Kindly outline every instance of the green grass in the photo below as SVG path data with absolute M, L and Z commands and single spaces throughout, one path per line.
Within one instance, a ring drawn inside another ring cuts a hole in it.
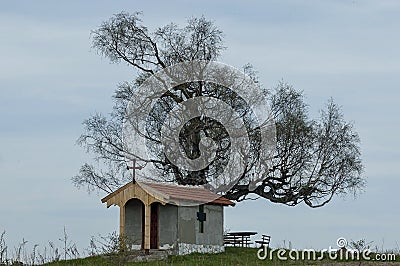
M 225 253 L 215 254 L 193 254 L 182 256 L 169 256 L 167 260 L 146 262 L 139 262 L 126 264 L 124 265 L 135 266 L 143 265 L 150 266 L 162 265 L 191 266 L 204 266 L 219 265 L 223 266 L 240 265 L 321 265 L 331 265 L 335 264 L 335 261 L 328 260 L 318 261 L 306 261 L 302 260 L 296 261 L 279 261 L 276 257 L 271 261 L 267 259 L 265 260 L 259 260 L 256 255 L 258 249 L 252 248 L 239 248 L 227 247 Z M 93 265 L 103 266 L 101 265 L 123 265 L 120 261 L 122 260 L 120 256 L 113 259 L 107 259 L 101 256 L 96 256 L 87 258 L 65 261 L 56 262 L 45 264 L 49 266 L 64 265 L 80 266 Z M 359 262 L 351 261 L 347 261 L 343 262 L 336 262 L 340 265 L 359 265 Z M 399 265 L 400 257 L 398 254 L 397 257 L 396 262 L 388 263 L 388 265 Z M 373 264 L 363 261 L 361 265 L 373 265 Z
M 178 266 L 185 265 L 197 265 L 201 266 L 218 265 L 274 265 L 274 263 L 267 260 L 263 261 L 259 260 L 256 255 L 257 249 L 251 248 L 239 248 L 227 247 L 226 252 L 217 254 L 202 254 L 196 253 L 183 256 L 169 256 L 167 260 L 144 262 L 137 262 L 125 264 L 131 266 L 135 266 L 144 265 L 148 266 L 165 265 L 174 265 Z M 78 266 L 95 265 L 123 265 L 116 259 L 107 259 L 101 256 L 96 256 L 87 258 L 65 261 L 54 262 L 45 265 L 51 266 L 66 265 Z M 296 265 L 292 263 L 288 264 L 278 264 L 281 265 Z
M 45 265 L 53 266 L 58 265 L 80 265 L 84 266 L 89 265 L 111 265 L 108 259 L 106 259 L 101 256 L 92 256 L 94 257 L 89 257 L 80 259 L 76 259 L 64 261 L 60 261 L 44 264 Z
M 257 249 L 249 248 L 238 248 L 228 247 L 224 253 L 214 254 L 201 254 L 197 253 L 184 256 L 168 256 L 168 265 L 178 265 L 176 266 L 191 265 L 207 266 L 216 265 L 273 265 L 273 263 L 267 263 L 267 261 L 260 261 L 256 255 Z M 155 261 L 150 263 L 137 263 L 131 265 L 166 265 L 166 261 Z

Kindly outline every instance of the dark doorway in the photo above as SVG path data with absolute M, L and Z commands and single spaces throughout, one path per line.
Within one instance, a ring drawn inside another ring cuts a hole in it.
M 152 205 L 151 203 L 151 208 L 150 235 L 150 249 L 158 249 L 158 208 L 159 204 L 157 203 L 153 203 Z
M 128 243 L 137 244 L 141 244 L 143 241 L 144 216 L 144 205 L 142 201 L 136 198 L 134 198 L 127 201 L 124 206 L 125 210 L 125 215 L 124 232 L 123 232 L 126 238 L 125 241 L 128 241 Z

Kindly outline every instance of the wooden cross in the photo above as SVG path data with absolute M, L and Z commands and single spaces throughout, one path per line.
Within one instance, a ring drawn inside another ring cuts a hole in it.
M 134 170 L 133 171 L 132 182 L 134 183 L 136 182 L 135 177 L 136 168 L 138 170 L 140 170 L 144 167 L 138 166 L 136 166 L 136 159 L 133 159 L 132 162 L 132 166 L 127 166 L 128 171 L 130 169 Z
M 200 223 L 199 224 L 199 231 L 200 233 L 204 233 L 204 221 L 206 221 L 206 213 L 204 211 L 204 205 L 202 204 L 200 205 L 199 206 L 199 212 L 197 212 L 197 219 Z

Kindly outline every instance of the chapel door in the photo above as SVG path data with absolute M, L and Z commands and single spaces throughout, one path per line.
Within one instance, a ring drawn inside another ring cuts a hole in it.
M 153 203 L 152 205 L 151 203 L 151 209 L 150 236 L 150 249 L 158 249 L 158 205 L 157 203 Z

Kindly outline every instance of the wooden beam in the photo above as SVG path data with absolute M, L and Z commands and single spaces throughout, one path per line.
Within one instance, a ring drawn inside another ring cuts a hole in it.
M 106 202 L 120 192 L 124 190 L 128 187 L 131 186 L 131 182 L 130 182 L 126 184 L 115 191 L 111 193 L 105 197 L 101 199 L 101 202 L 104 203 Z
M 127 201 L 131 199 L 136 198 L 140 200 L 144 203 L 149 201 L 149 204 L 153 202 L 159 202 L 164 205 L 168 202 L 168 197 L 163 195 L 162 193 L 158 192 L 153 189 L 153 190 L 148 191 L 148 186 L 143 185 L 144 188 L 137 182 L 134 184 L 131 182 L 112 193 L 106 197 L 102 199 L 102 203 L 107 202 L 107 208 L 113 205 L 121 206 L 125 205 Z
M 144 248 L 145 250 L 149 250 L 150 248 L 150 226 L 151 218 L 150 220 L 151 211 L 150 204 L 148 204 L 147 202 L 144 204 L 145 208 L 145 223 L 144 230 L 145 228 L 144 237 Z
M 123 205 L 124 206 L 120 206 L 120 237 L 123 238 L 125 234 L 125 206 Z

